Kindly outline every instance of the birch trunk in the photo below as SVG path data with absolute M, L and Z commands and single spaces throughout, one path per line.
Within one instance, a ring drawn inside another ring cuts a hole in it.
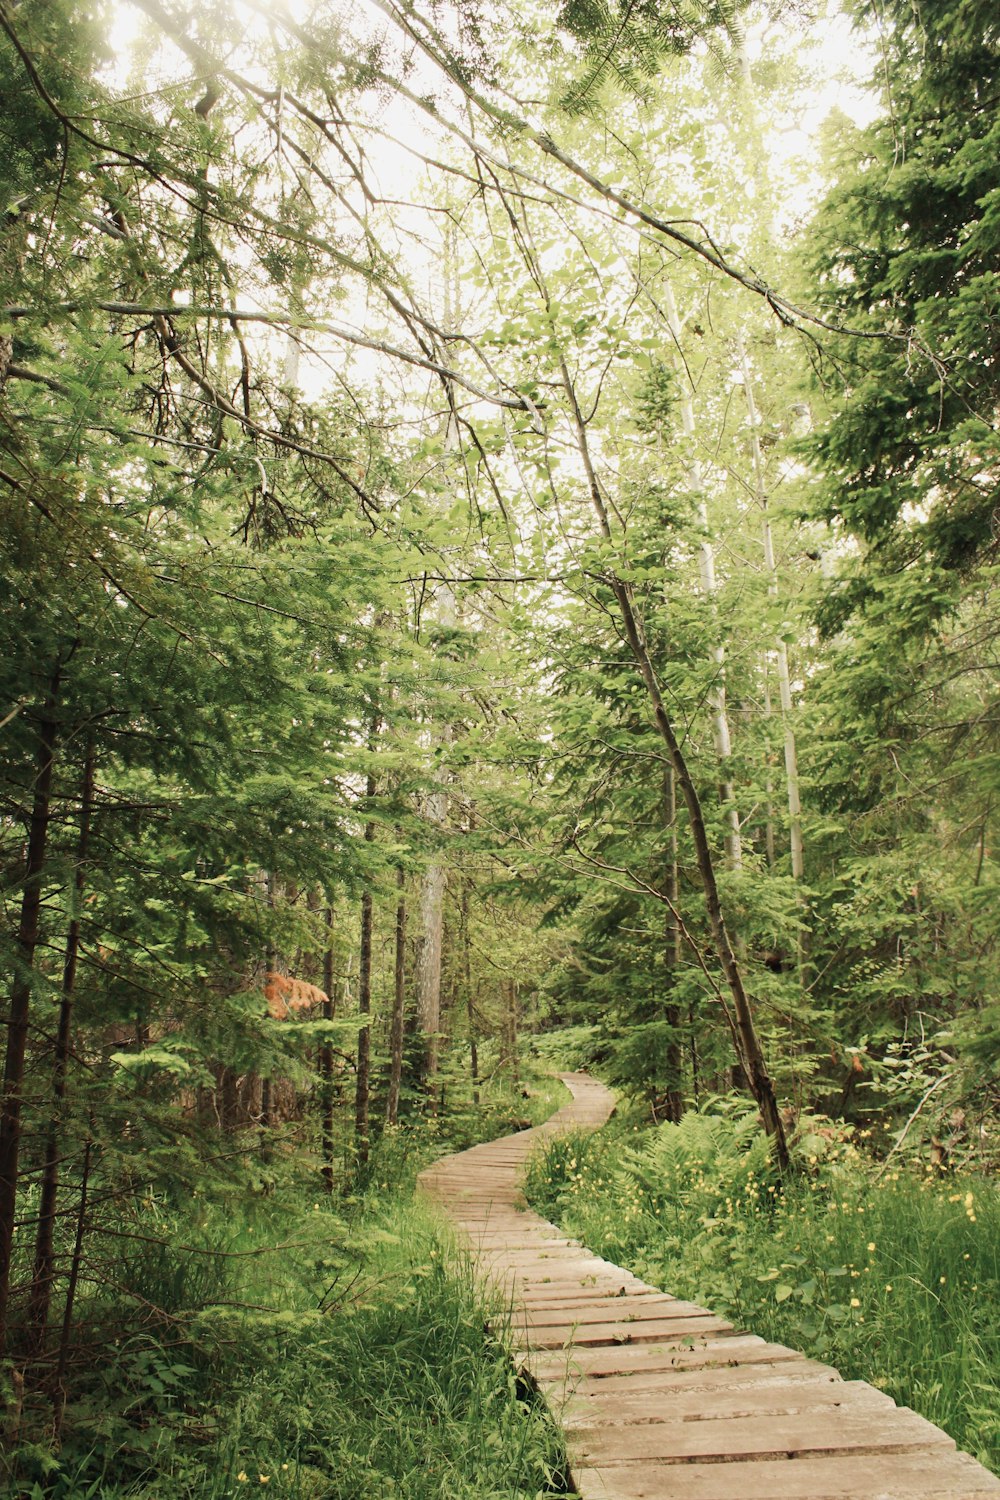
M 796 742 L 793 724 L 793 705 L 787 647 L 785 642 L 779 635 L 774 646 L 783 734 L 789 822 L 789 845 L 793 878 L 799 882 L 804 881 L 804 850 L 802 832 L 800 789 Z M 750 429 L 755 493 L 761 516 L 763 551 L 770 598 L 777 599 L 779 588 L 772 533 L 768 511 L 768 500 L 764 462 L 759 433 L 759 416 L 753 389 L 752 374 L 741 337 L 738 348 Z
M 733 870 L 742 867 L 742 845 L 739 817 L 731 775 L 732 743 L 726 698 L 725 652 L 721 644 L 717 643 L 711 647 L 711 655 L 716 667 L 716 677 L 709 696 L 712 712 L 713 741 L 719 768 L 719 794 L 724 813 L 727 861 Z M 689 465 L 689 485 L 695 496 L 703 534 L 699 549 L 699 569 L 703 594 L 714 606 L 717 590 L 714 548 L 712 544 L 703 473 L 695 455 L 696 423 L 690 387 L 682 383 L 680 400 L 683 430 L 692 450 Z M 672 288 L 668 282 L 663 293 L 668 326 L 672 338 L 680 348 L 681 325 Z

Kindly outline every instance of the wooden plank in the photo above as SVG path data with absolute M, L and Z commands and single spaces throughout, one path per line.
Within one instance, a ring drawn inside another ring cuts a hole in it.
M 861 1400 L 854 1406 L 828 1408 L 818 1420 L 815 1413 L 774 1415 L 764 1422 L 758 1417 L 725 1417 L 695 1421 L 667 1421 L 573 1429 L 568 1435 L 570 1463 L 614 1465 L 657 1459 L 666 1466 L 694 1461 L 794 1458 L 852 1452 L 877 1453 L 938 1449 L 955 1450 L 954 1440 L 911 1410 Z
M 614 1320 L 629 1324 L 636 1322 L 647 1322 L 652 1319 L 705 1317 L 710 1316 L 705 1309 L 693 1303 L 655 1294 L 640 1297 L 592 1298 L 577 1309 L 576 1325 L 582 1327 L 594 1323 L 606 1322 L 619 1309 L 609 1308 L 608 1302 L 618 1302 L 621 1306 L 621 1317 Z M 525 1322 L 532 1329 L 539 1329 L 566 1321 L 564 1308 L 540 1308 L 533 1306 L 524 1310 Z
M 700 1340 L 708 1333 L 724 1334 L 732 1331 L 732 1325 L 723 1320 L 702 1312 L 696 1317 L 665 1319 L 607 1321 L 584 1324 L 574 1319 L 567 1319 L 562 1324 L 528 1328 L 526 1333 L 534 1350 L 551 1350 L 571 1345 L 574 1351 L 608 1346 L 619 1347 L 626 1345 L 645 1346 L 652 1343 L 661 1344 L 664 1339 L 679 1340 L 690 1336 Z M 524 1323 L 518 1320 L 516 1325 L 519 1333 L 525 1332 Z
M 622 1399 L 655 1396 L 681 1397 L 692 1396 L 708 1402 L 717 1396 L 724 1401 L 731 1398 L 742 1404 L 745 1393 L 778 1385 L 786 1388 L 801 1381 L 820 1379 L 840 1380 L 839 1374 L 831 1368 L 803 1358 L 797 1359 L 750 1361 L 657 1370 L 636 1370 L 576 1378 L 570 1389 L 564 1379 L 544 1382 L 550 1399 L 555 1401 L 560 1389 L 565 1404 L 594 1397 L 614 1402 Z
M 668 1466 L 652 1463 L 598 1469 L 582 1466 L 573 1469 L 574 1482 L 582 1500 L 697 1500 L 998 1500 L 1000 1482 L 967 1455 L 919 1452 L 878 1457 L 870 1455 L 842 1455 L 835 1458 L 719 1463 L 692 1463 Z
M 560 1382 L 568 1386 L 581 1377 L 597 1378 L 655 1371 L 667 1372 L 695 1369 L 731 1367 L 756 1363 L 805 1362 L 803 1356 L 783 1346 L 768 1343 L 753 1334 L 690 1341 L 689 1345 L 664 1343 L 652 1348 L 644 1346 L 629 1346 L 614 1349 L 574 1350 L 569 1355 L 527 1351 L 524 1364 L 531 1375 L 539 1381 Z
M 766 1380 L 705 1387 L 702 1383 L 686 1389 L 678 1380 L 663 1390 L 630 1391 L 619 1382 L 592 1383 L 583 1391 L 577 1390 L 558 1411 L 559 1420 L 565 1429 L 619 1425 L 624 1427 L 649 1422 L 700 1422 L 705 1420 L 755 1418 L 821 1411 L 831 1407 L 865 1411 L 873 1406 L 894 1407 L 891 1397 L 860 1382 L 844 1382 L 835 1371 L 818 1377 L 784 1371 Z

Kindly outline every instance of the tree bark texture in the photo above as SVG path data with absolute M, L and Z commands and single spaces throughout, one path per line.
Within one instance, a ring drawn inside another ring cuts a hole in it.
M 432 1089 L 439 1063 L 441 1016 L 441 976 L 442 972 L 444 896 L 446 887 L 446 872 L 442 862 L 436 861 L 425 871 L 420 894 L 421 937 L 418 950 L 415 979 L 418 1025 L 423 1041 L 423 1072 L 428 1088 Z M 443 823 L 446 814 L 447 798 L 443 791 L 429 798 L 428 816 L 433 823 Z
M 680 964 L 681 938 L 679 915 L 679 872 L 676 821 L 676 792 L 673 768 L 668 765 L 664 770 L 664 824 L 668 831 L 668 857 L 665 875 L 665 892 L 667 899 L 664 932 L 664 965 L 667 994 L 664 1012 L 670 1031 L 665 1060 L 668 1080 L 665 1102 L 666 1118 L 678 1124 L 684 1109 L 683 1070 L 683 1054 L 680 1007 L 672 995 Z
M 395 926 L 394 996 L 389 1039 L 390 1063 L 389 1082 L 386 1105 L 386 1124 L 393 1125 L 397 1124 L 402 1075 L 405 1004 L 405 972 L 407 909 L 405 894 L 405 872 L 401 867 L 397 873 L 398 895 Z
M 502 981 L 502 996 L 503 1012 L 501 1024 L 501 1061 L 509 1067 L 511 1079 L 514 1084 L 519 1082 L 518 1032 L 519 1026 L 519 985 L 515 979 L 509 978 Z
M 74 876 L 74 906 L 67 934 L 53 1076 L 53 1106 L 46 1145 L 41 1183 L 34 1266 L 28 1317 L 31 1343 L 36 1352 L 43 1350 L 48 1321 L 53 1277 L 53 1238 L 58 1192 L 63 1108 L 66 1092 L 81 929 L 80 914 L 87 875 L 94 796 L 95 771 L 93 739 L 87 742 L 83 774 L 79 830 Z
M 370 1097 L 371 989 L 372 975 L 373 895 L 370 886 L 362 895 L 359 961 L 358 1004 L 363 1023 L 358 1033 L 355 1105 L 355 1139 L 357 1159 L 361 1166 L 368 1162 L 370 1143 L 369 1115 Z M 365 841 L 370 844 L 375 842 L 376 831 L 374 821 L 370 819 L 365 826 Z M 369 774 L 366 786 L 366 794 L 370 804 L 377 790 L 374 775 Z
M 320 1049 L 319 1065 L 320 1079 L 321 1143 L 322 1176 L 326 1191 L 332 1195 L 334 1184 L 333 1156 L 334 1136 L 333 1048 L 330 1040 L 326 1037 Z M 323 960 L 323 990 L 327 997 L 322 1008 L 323 1018 L 328 1021 L 334 1019 L 335 1003 L 333 996 L 334 982 L 334 963 L 333 940 L 334 914 L 332 907 L 327 907 L 326 914 L 327 939 Z
M 11 996 L 0 1118 L 0 1357 L 6 1348 L 12 1244 L 16 1211 L 24 1074 L 35 952 L 38 943 L 43 881 L 51 816 L 51 796 L 57 734 L 55 716 L 61 672 L 57 666 L 52 678 L 39 728 L 24 886 L 16 942 L 17 958 Z

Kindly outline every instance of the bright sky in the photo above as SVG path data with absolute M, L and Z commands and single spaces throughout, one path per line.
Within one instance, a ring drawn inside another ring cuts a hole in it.
M 830 13 L 811 26 L 811 39 L 802 56 L 816 76 L 816 87 L 810 91 L 810 101 L 797 120 L 772 133 L 772 148 L 778 158 L 808 157 L 825 119 L 835 105 L 860 125 L 867 124 L 878 110 L 878 103 L 863 82 L 872 73 L 875 60 L 873 52 L 863 48 L 846 15 L 840 9 L 840 0 L 825 0 Z M 386 143 L 372 145 L 372 152 L 386 197 L 404 197 L 414 180 L 413 156 Z M 117 0 L 111 38 L 113 50 L 123 69 L 122 84 L 144 18 L 128 0 Z M 775 26 L 765 23 L 750 27 L 747 46 L 753 63 L 768 62 L 771 51 L 788 44 Z M 378 32 L 380 19 L 363 0 L 340 0 L 339 11 L 350 29 Z M 403 133 L 412 145 L 422 148 L 428 140 L 410 110 L 389 108 L 386 121 L 390 133 Z M 305 19 L 313 8 L 311 0 L 286 0 L 282 8 L 297 19 Z M 247 25 L 261 26 L 259 13 L 247 12 Z
M 863 125 L 879 107 L 862 83 L 872 71 L 873 58 L 863 56 L 845 15 L 834 13 L 813 25 L 811 44 L 803 49 L 802 60 L 815 76 L 815 85 L 800 97 L 806 102 L 767 127 L 771 173 L 779 200 L 780 234 L 803 217 L 821 186 L 820 172 L 809 165 L 817 160 L 817 139 L 824 121 L 835 106 Z M 391 136 L 433 156 L 441 153 L 419 111 L 397 99 L 381 101 L 377 104 L 378 122 L 386 134 L 366 133 L 367 168 L 387 199 L 420 199 L 420 165 L 412 154 L 392 141 Z M 437 266 L 429 252 L 418 247 L 421 234 L 432 242 L 438 234 L 427 211 L 395 209 L 393 229 L 383 224 L 380 234 L 415 238 L 404 245 L 405 258 L 424 285 L 415 287 L 419 297 L 440 310 L 441 298 Z M 118 87 L 125 90 L 144 19 L 128 0 L 118 0 L 112 40 L 119 66 Z M 762 23 L 750 28 L 747 45 L 752 66 L 762 69 L 788 49 L 787 26 Z M 338 9 L 350 31 L 365 35 L 380 21 L 365 0 L 341 0 Z M 310 394 L 330 381 L 321 359 L 305 359 L 294 374 Z M 380 356 L 356 350 L 351 356 L 355 376 L 392 378 Z M 338 320 L 362 330 L 371 318 L 360 291 L 344 307 Z M 165 79 L 185 78 L 191 66 L 182 55 L 167 47 Z M 305 19 L 313 8 L 309 0 L 286 0 L 291 15 Z M 246 8 L 247 29 L 262 30 L 265 25 L 259 12 Z M 407 82 L 418 92 L 435 87 L 434 81 L 423 82 L 417 69 Z M 157 84 L 146 58 L 141 73 L 143 90 Z M 727 231 L 722 207 L 712 227 Z M 273 334 L 262 338 L 274 350 Z M 836 12 L 839 0 L 829 0 L 830 10 Z M 400 248 L 387 242 L 390 254 Z

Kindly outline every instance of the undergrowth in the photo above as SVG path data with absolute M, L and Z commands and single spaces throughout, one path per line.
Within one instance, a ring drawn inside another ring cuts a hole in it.
M 938 1424 L 984 1463 L 1000 1473 L 1000 1189 L 986 1178 L 923 1173 L 872 1163 L 847 1130 L 818 1123 L 804 1126 L 796 1144 L 798 1171 L 784 1183 L 775 1175 L 755 1116 L 689 1113 L 678 1126 L 665 1124 L 643 1132 L 614 1123 L 597 1134 L 559 1137 L 531 1160 L 527 1191 L 533 1206 L 603 1255 L 677 1295 L 698 1301 L 765 1338 L 783 1342 L 837 1367 L 845 1377 L 865 1379 Z
M 412 1199 L 412 1181 L 418 1167 L 476 1129 L 468 1115 L 392 1131 L 377 1145 L 368 1168 L 329 1197 L 308 1186 L 301 1154 L 271 1150 L 265 1172 L 255 1163 L 240 1188 L 196 1197 L 149 1188 L 108 1224 L 82 1300 L 59 1444 L 51 1440 L 58 1393 L 42 1382 L 20 1388 L 17 1366 L 6 1366 L 5 1441 L 0 1448 L 0 1493 L 30 1500 L 185 1500 L 227 1500 L 257 1492 L 309 1500 L 536 1500 L 565 1493 L 564 1456 L 559 1436 L 533 1395 L 520 1387 L 501 1339 L 503 1314 L 484 1305 L 466 1263 L 428 1209 Z M 523 1100 L 519 1091 L 483 1107 L 478 1123 L 487 1136 L 509 1127 L 512 1113 L 550 1113 L 565 1094 L 557 1084 Z

